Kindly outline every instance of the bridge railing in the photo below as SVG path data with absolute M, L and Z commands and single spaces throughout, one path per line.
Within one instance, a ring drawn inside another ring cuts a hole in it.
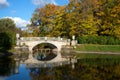
M 65 42 L 69 42 L 71 40 L 67 39 L 58 37 L 59 38 L 53 37 L 21 37 L 20 40 L 23 41 L 44 41 L 42 40 L 47 41 L 56 41 Z

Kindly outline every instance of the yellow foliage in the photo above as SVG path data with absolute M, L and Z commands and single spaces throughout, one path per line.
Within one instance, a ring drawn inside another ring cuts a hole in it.
M 119 38 L 120 38 L 120 26 L 114 30 L 115 35 Z
M 105 14 L 105 13 L 101 11 L 102 12 L 95 13 L 99 16 L 104 16 Z

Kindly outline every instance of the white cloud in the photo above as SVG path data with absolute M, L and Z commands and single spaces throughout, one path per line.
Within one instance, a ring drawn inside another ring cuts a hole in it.
M 26 28 L 26 25 L 29 24 L 30 24 L 30 22 L 20 18 L 21 17 L 6 17 L 4 18 L 9 18 L 13 20 L 18 28 Z
M 9 2 L 8 4 L 7 0 L 0 0 L 0 8 L 7 7 L 9 6 Z
M 32 2 L 33 4 L 41 7 L 47 4 L 53 4 L 57 5 L 58 4 L 54 1 L 56 0 L 32 0 Z

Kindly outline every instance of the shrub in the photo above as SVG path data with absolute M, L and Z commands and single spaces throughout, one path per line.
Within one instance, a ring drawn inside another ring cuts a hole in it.
M 83 44 L 96 44 L 109 45 L 119 45 L 120 44 L 120 40 L 117 38 L 110 36 L 82 36 L 78 38 L 77 37 L 78 43 Z
M 4 32 L 0 33 L 0 50 L 3 51 L 11 49 L 12 47 L 15 43 L 15 35 L 13 33 L 9 32 Z

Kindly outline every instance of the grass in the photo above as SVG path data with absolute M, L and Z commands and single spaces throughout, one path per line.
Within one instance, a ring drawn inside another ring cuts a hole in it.
M 120 55 L 119 54 L 113 55 L 115 54 L 88 54 L 84 53 L 83 53 L 76 54 L 77 57 L 81 59 L 90 59 L 94 58 L 105 59 L 120 59 Z
M 120 45 L 102 45 L 88 44 L 80 44 L 79 46 L 78 44 L 76 50 L 81 51 L 91 51 L 104 52 L 120 52 Z

